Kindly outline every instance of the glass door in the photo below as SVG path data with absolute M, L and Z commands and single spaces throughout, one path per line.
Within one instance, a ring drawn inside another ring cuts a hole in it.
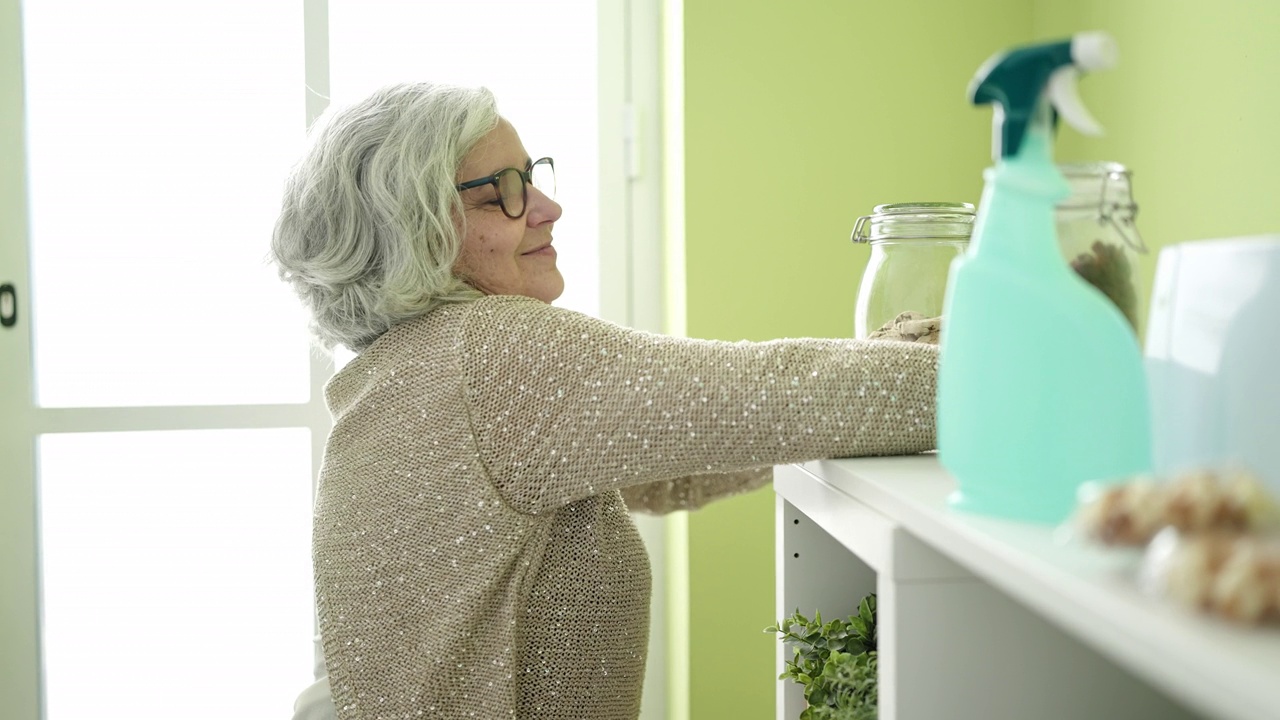
M 287 714 L 298 691 L 311 682 L 312 594 L 309 545 L 313 469 L 329 423 L 319 390 L 333 363 L 309 349 L 301 310 L 265 260 L 283 177 L 302 145 L 308 119 L 304 4 L 239 0 L 206 2 L 59 0 L 5 1 L 0 26 L 5 34 L 0 80 L 4 98 L 3 173 L 2 282 L 14 287 L 18 316 L 0 335 L 4 527 L 14 535 L 3 551 L 3 666 L 0 694 L 17 718 L 82 719 L 276 718 Z

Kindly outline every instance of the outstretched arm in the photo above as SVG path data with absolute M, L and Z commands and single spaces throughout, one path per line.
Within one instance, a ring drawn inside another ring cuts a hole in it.
M 468 404 L 480 459 L 498 489 L 516 509 L 535 515 L 595 494 L 690 476 L 708 476 L 821 458 L 915 453 L 935 447 L 936 347 L 900 342 L 807 339 L 733 343 L 678 338 L 637 331 L 528 299 L 492 296 L 472 304 L 461 338 Z

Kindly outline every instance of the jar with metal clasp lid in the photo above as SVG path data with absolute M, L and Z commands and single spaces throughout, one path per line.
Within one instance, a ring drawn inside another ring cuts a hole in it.
M 876 205 L 871 215 L 858 218 L 852 234 L 853 243 L 870 243 L 871 255 L 861 279 L 855 307 L 854 337 L 869 338 L 890 324 L 917 323 L 938 318 L 942 313 L 947 280 L 952 260 L 966 251 L 974 219 L 974 205 L 967 203 L 924 202 Z M 938 342 L 937 322 L 920 326 L 922 336 L 910 339 Z
M 1138 207 L 1132 195 L 1131 173 L 1124 165 L 1114 162 L 1060 163 L 1059 168 L 1070 185 L 1071 195 L 1056 206 L 1056 225 L 1060 248 L 1064 258 L 1078 274 L 1110 299 L 1130 323 L 1139 339 L 1143 338 L 1149 294 L 1147 285 L 1139 271 L 1140 255 L 1148 253 L 1135 223 Z

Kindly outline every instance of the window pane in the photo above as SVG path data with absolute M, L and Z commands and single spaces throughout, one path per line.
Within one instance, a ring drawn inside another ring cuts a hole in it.
M 41 436 L 38 448 L 40 480 L 44 677 L 48 720 L 268 720 L 289 716 L 296 694 L 312 682 L 312 584 L 310 571 L 311 439 L 308 429 L 287 429 L 67 434 Z
M 302 310 L 265 261 L 285 171 L 297 155 L 305 130 L 301 3 L 242 0 L 196 3 L 161 0 L 42 0 L 24 3 L 32 242 L 34 348 L 38 402 L 47 407 L 305 402 L 309 396 L 307 344 Z
M 352 103 L 385 84 L 426 80 L 487 87 L 497 96 L 500 112 L 513 123 L 531 157 L 554 156 L 558 201 L 565 210 L 554 231 L 559 267 L 566 280 L 565 292 L 555 304 L 591 314 L 599 313 L 599 242 L 610 241 L 599 237 L 597 204 L 599 198 L 597 0 L 450 2 L 406 2 L 395 0 L 329 0 L 330 26 L 331 89 L 334 103 Z

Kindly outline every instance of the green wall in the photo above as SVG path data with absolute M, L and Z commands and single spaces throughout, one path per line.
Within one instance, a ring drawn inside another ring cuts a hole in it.
M 968 107 L 964 95 L 970 77 L 983 60 L 1002 47 L 1089 29 L 1106 29 L 1118 39 L 1122 59 L 1116 70 L 1091 76 L 1081 86 L 1085 101 L 1108 132 L 1101 140 L 1063 131 L 1058 154 L 1062 160 L 1114 159 L 1132 168 L 1139 227 L 1152 250 L 1143 263 L 1148 282 L 1159 247 L 1184 240 L 1280 230 L 1280 82 L 1280 3 L 1273 0 L 1019 0 L 745 1 L 684 0 L 687 329 L 689 336 L 728 339 L 850 335 L 855 291 L 868 251 L 847 242 L 855 218 L 885 201 L 978 201 L 982 170 L 989 162 L 991 110 Z M 765 490 L 692 514 L 688 521 L 690 610 L 690 714 L 692 718 L 773 718 L 774 640 L 761 632 L 774 616 L 773 495 Z
M 855 291 L 869 251 L 848 241 L 855 219 L 882 202 L 978 201 L 982 170 L 989 162 L 990 112 L 968 108 L 964 96 L 970 75 L 993 50 L 1026 39 L 1031 29 L 1031 6 L 1022 0 L 764 1 L 684 0 L 686 269 L 687 331 L 690 336 L 731 340 L 800 336 L 851 337 Z M 690 650 L 690 718 L 773 718 L 776 640 L 761 631 L 774 620 L 773 494 L 766 490 L 715 505 L 689 516 Z

